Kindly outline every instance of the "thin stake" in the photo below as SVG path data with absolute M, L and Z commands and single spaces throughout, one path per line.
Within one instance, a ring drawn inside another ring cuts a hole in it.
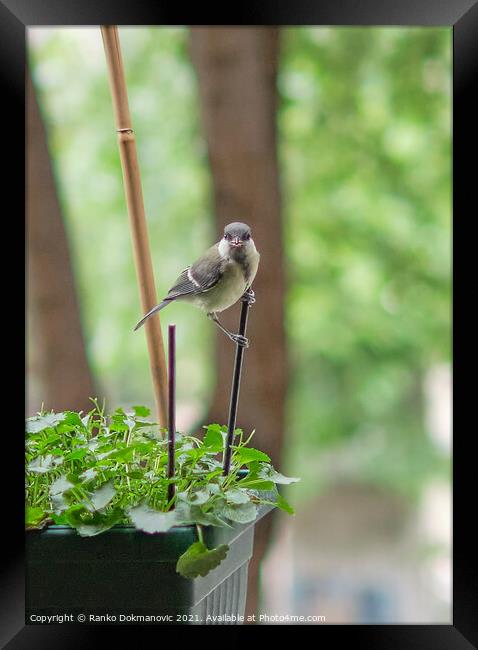
M 108 68 L 111 91 L 117 129 L 122 170 L 133 245 L 134 257 L 142 310 L 145 314 L 158 303 L 155 286 L 142 193 L 141 181 L 134 134 L 130 115 L 127 91 L 117 26 L 101 26 L 101 30 Z M 167 377 L 165 355 L 160 325 L 159 314 L 146 322 L 146 334 L 157 414 L 160 427 L 165 427 L 167 420 L 167 402 L 166 391 Z
M 167 475 L 169 479 L 174 478 L 175 472 L 175 434 L 176 430 L 175 413 L 176 400 L 175 397 L 175 345 L 175 325 L 169 325 L 168 330 L 168 363 L 169 367 L 168 378 L 168 456 Z M 175 496 L 175 486 L 173 482 L 168 485 L 168 503 Z
M 233 442 L 236 420 L 243 356 L 244 348 L 237 343 L 230 402 L 228 425 L 228 432 L 224 455 L 223 474 L 228 476 L 230 469 L 232 450 L 231 446 Z M 239 332 L 240 336 L 245 336 L 247 325 L 249 306 L 249 302 L 243 301 L 241 310 Z

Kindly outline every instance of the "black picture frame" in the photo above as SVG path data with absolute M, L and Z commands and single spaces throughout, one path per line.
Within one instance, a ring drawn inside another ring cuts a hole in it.
M 68 0 L 0 0 L 0 86 L 2 90 L 2 112 L 3 157 L 7 162 L 2 188 L 3 206 L 10 206 L 4 220 L 15 231 L 6 235 L 9 250 L 18 244 L 17 260 L 22 260 L 24 233 L 25 131 L 24 113 L 25 101 L 26 27 L 42 25 L 307 25 L 448 26 L 453 29 L 453 204 L 454 224 L 463 224 L 454 228 L 454 317 L 463 294 L 464 302 L 470 296 L 462 286 L 473 270 L 472 257 L 466 253 L 474 244 L 473 238 L 464 236 L 474 224 L 476 211 L 472 201 L 477 166 L 475 162 L 478 140 L 475 124 L 477 105 L 473 100 L 478 78 L 478 0 L 337 0 L 309 2 L 298 0 L 286 4 L 265 0 L 255 6 L 213 6 L 193 5 L 186 10 L 177 3 L 164 4 L 153 0 L 126 1 L 122 0 Z M 464 376 L 470 348 L 466 348 L 461 323 L 454 320 L 454 408 L 453 567 L 453 624 L 441 625 L 313 626 L 318 644 L 328 639 L 341 643 L 352 633 L 356 647 L 453 649 L 476 647 L 478 643 L 476 595 L 476 554 L 473 534 L 467 524 L 475 519 L 471 442 L 475 431 L 466 424 L 466 407 L 473 407 L 472 384 L 456 379 Z M 24 578 L 23 465 L 19 462 L 9 486 L 9 494 L 5 504 L 0 602 L 0 647 L 25 649 L 32 647 L 87 648 L 91 633 L 110 633 L 109 628 L 89 626 L 24 626 Z M 20 351 L 10 372 L 9 393 L 24 396 L 24 378 Z M 23 411 L 20 399 L 18 430 L 9 436 L 11 451 L 9 458 L 23 458 Z M 22 330 L 15 325 L 23 304 L 14 305 L 13 296 L 4 302 L 9 330 Z M 259 633 L 258 628 L 243 628 L 235 634 Z M 9 275 L 3 275 L 10 288 L 12 270 L 9 266 Z M 122 637 L 126 640 L 129 628 L 121 627 Z M 463 425 L 458 429 L 458 412 Z M 21 297 L 21 289 L 12 293 Z M 18 349 L 24 350 L 23 338 Z M 132 631 L 137 639 L 138 627 Z

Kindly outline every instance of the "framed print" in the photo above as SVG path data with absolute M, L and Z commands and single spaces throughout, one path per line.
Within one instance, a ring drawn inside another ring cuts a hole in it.
M 361 647 L 469 648 L 477 645 L 475 561 L 469 525 L 473 490 L 470 470 L 472 427 L 457 424 L 472 401 L 467 380 L 456 390 L 467 350 L 455 314 L 472 268 L 463 233 L 474 224 L 473 190 L 478 49 L 478 4 L 475 0 L 294 3 L 184 11 L 152 2 L 78 3 L 0 0 L 1 66 L 4 111 L 5 217 L 7 250 L 16 242 L 26 258 L 25 378 L 10 392 L 25 396 L 26 444 L 17 432 L 5 435 L 5 460 L 14 477 L 3 495 L 7 510 L 0 624 L 2 648 L 83 647 L 101 627 L 241 624 L 244 635 L 266 625 L 313 626 L 335 641 L 352 632 Z M 8 301 L 8 325 L 23 308 Z M 5 276 L 8 286 L 19 274 L 17 264 Z

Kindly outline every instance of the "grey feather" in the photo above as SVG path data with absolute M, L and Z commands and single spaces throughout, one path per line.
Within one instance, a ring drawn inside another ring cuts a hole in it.
M 166 299 L 170 301 L 175 299 L 180 296 L 195 293 L 197 289 L 197 287 L 191 280 L 188 275 L 190 266 L 183 271 L 177 279 L 173 286 L 169 290 Z
M 138 322 L 133 331 L 135 331 L 141 327 L 149 317 L 158 312 L 166 306 L 171 301 L 168 299 L 166 299 L 152 309 Z
M 161 303 L 149 311 L 138 323 L 135 327 L 134 331 L 141 327 L 148 318 L 162 309 L 168 304 L 173 301 L 184 296 L 196 295 L 208 291 L 214 287 L 223 275 L 225 266 L 227 262 L 221 256 L 218 250 L 218 246 L 216 243 L 207 251 L 205 255 L 194 263 L 191 267 L 187 267 L 179 276 L 173 286 L 169 289 L 168 294 Z
M 220 255 L 217 243 L 209 249 L 203 257 L 198 260 L 191 266 L 190 271 L 192 278 L 198 285 L 196 293 L 209 290 L 216 285 L 223 275 L 227 261 Z

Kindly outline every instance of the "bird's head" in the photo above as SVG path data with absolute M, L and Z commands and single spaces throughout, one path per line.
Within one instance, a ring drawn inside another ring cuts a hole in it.
M 252 241 L 251 234 L 251 228 L 246 224 L 239 222 L 235 222 L 227 225 L 224 230 L 224 236 L 223 238 L 231 252 L 235 250 L 241 250 L 247 248 Z

